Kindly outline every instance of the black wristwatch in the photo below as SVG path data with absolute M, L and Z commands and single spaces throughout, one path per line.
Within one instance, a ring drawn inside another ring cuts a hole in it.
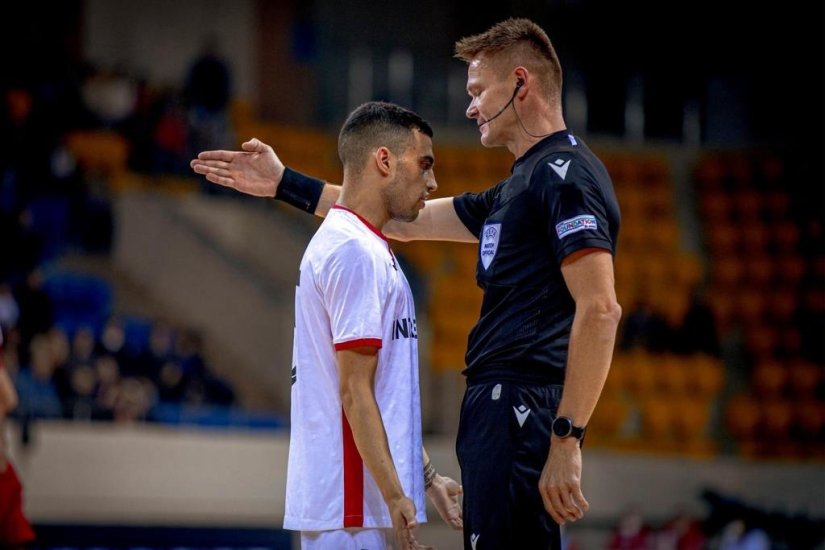
M 584 438 L 586 427 L 575 427 L 571 418 L 564 416 L 557 416 L 552 423 L 552 431 L 554 435 L 560 438 L 574 437 L 576 439 L 580 441 Z

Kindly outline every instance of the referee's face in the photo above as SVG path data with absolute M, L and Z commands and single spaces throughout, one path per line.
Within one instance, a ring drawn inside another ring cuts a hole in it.
M 512 115 L 509 108 L 512 102 L 513 89 L 508 85 L 506 80 L 499 77 L 492 64 L 492 60 L 483 52 L 473 59 L 468 66 L 467 91 L 471 99 L 465 114 L 469 118 L 475 121 L 478 127 L 482 144 L 487 147 L 495 147 L 503 144 L 508 125 L 512 123 Z
M 385 201 L 392 219 L 408 222 L 414 221 L 425 204 L 425 200 L 438 188 L 433 171 L 434 158 L 431 137 L 414 129 L 413 134 L 414 138 L 409 146 L 398 158 L 395 176 L 386 189 Z

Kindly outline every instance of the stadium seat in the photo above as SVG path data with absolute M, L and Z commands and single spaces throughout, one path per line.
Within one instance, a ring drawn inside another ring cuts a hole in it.
M 725 175 L 725 169 L 724 162 L 720 155 L 714 154 L 708 154 L 699 162 L 694 170 L 693 178 L 703 192 L 712 189 L 721 189 Z
M 66 136 L 66 146 L 75 157 L 82 170 L 90 174 L 112 177 L 126 171 L 130 145 L 126 139 L 116 132 L 104 130 L 95 130 L 87 131 L 73 131 Z
M 797 224 L 790 221 L 786 220 L 774 224 L 770 229 L 771 240 L 775 250 L 779 253 L 788 253 L 796 252 L 800 241 L 801 232 Z
M 676 437 L 681 441 L 695 441 L 707 438 L 711 415 L 709 402 L 702 400 L 681 396 L 674 399 L 672 403 L 675 413 L 673 416 L 673 427 Z
M 658 367 L 656 370 L 656 390 L 664 395 L 680 396 L 686 393 L 689 377 L 693 375 L 689 371 L 689 366 L 682 357 L 671 354 L 663 354 L 658 361 Z
M 787 384 L 788 388 L 795 399 L 812 399 L 816 397 L 817 391 L 823 380 L 823 368 L 811 362 L 800 359 L 791 361 L 787 368 Z
M 777 261 L 777 274 L 780 281 L 789 286 L 795 286 L 799 284 L 805 273 L 805 261 L 799 254 L 793 253 L 787 253 L 780 256 Z
M 725 289 L 732 289 L 737 288 L 744 278 L 746 273 L 745 264 L 741 259 L 735 256 L 723 256 L 714 259 L 711 264 L 711 271 L 712 283 L 716 288 Z
M 772 257 L 766 254 L 757 254 L 747 257 L 744 261 L 744 277 L 753 287 L 760 288 L 765 288 L 771 283 L 774 273 L 774 263 Z
M 712 256 L 716 258 L 726 255 L 737 254 L 740 241 L 740 233 L 737 227 L 727 220 L 723 222 L 707 225 L 705 229 L 706 238 L 705 238 L 707 246 Z
M 688 358 L 690 372 L 690 376 L 688 377 L 686 389 L 690 394 L 707 399 L 717 396 L 723 388 L 725 381 L 725 375 L 724 366 L 721 360 L 704 354 L 694 354 Z
M 739 441 L 750 441 L 757 437 L 761 418 L 761 407 L 759 402 L 755 398 L 748 394 L 739 394 L 730 399 L 725 410 L 725 425 L 729 432 Z
M 805 441 L 822 443 L 825 439 L 825 404 L 815 399 L 809 398 L 801 400 L 795 400 L 793 410 L 793 427 L 794 435 L 800 440 Z
M 776 398 L 784 394 L 788 373 L 786 367 L 778 361 L 770 359 L 765 359 L 760 361 L 754 366 L 751 378 L 751 386 L 755 394 L 761 398 Z
M 719 189 L 712 189 L 702 192 L 699 198 L 699 216 L 703 218 L 705 223 L 712 224 L 723 223 L 731 219 L 733 211 L 733 201 L 728 193 Z
M 56 271 L 48 274 L 44 283 L 44 288 L 51 298 L 54 305 L 55 323 L 65 330 L 70 337 L 78 328 L 84 326 L 90 327 L 98 334 L 111 313 L 113 303 L 112 290 L 106 280 L 95 276 L 71 272 Z
M 782 190 L 776 190 L 768 192 L 764 196 L 764 208 L 766 218 L 770 220 L 780 220 L 785 219 L 789 212 L 791 203 L 790 198 L 787 192 Z
M 767 298 L 767 316 L 774 322 L 780 324 L 789 324 L 797 311 L 799 305 L 797 293 L 790 287 L 773 288 Z
M 749 255 L 759 255 L 763 254 L 768 250 L 769 238 L 768 228 L 759 220 L 750 220 L 741 225 L 741 246 L 743 251 Z
M 629 407 L 621 396 L 608 393 L 602 395 L 594 412 L 588 424 L 588 443 L 603 441 L 609 443 L 620 435 L 627 418 Z
M 732 198 L 732 201 L 737 218 L 740 222 L 755 223 L 762 223 L 761 219 L 762 199 L 760 195 L 757 191 L 750 189 L 742 189 L 736 191 Z
M 771 445 L 781 449 L 781 442 L 791 439 L 791 429 L 794 418 L 794 407 L 791 401 L 780 398 L 771 398 L 762 403 L 761 427 L 764 431 L 763 436 L 764 440 L 769 441 Z
M 674 431 L 675 417 L 679 414 L 677 410 L 673 405 L 672 397 L 668 396 L 649 395 L 640 400 L 641 424 L 641 430 L 643 438 L 659 444 L 672 441 L 675 435 Z
M 731 287 L 729 290 L 736 293 L 735 299 L 737 303 L 736 312 L 737 317 L 747 330 L 751 327 L 762 324 L 767 306 L 767 297 L 763 289 L 747 286 L 738 288 Z

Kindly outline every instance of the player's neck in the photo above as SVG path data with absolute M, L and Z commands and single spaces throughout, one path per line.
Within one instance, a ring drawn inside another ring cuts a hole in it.
M 337 203 L 359 215 L 379 230 L 383 230 L 384 225 L 389 221 L 390 217 L 385 205 L 382 200 L 382 194 L 377 192 L 374 188 L 370 189 L 371 185 L 347 185 L 346 180 L 342 187 L 342 191 Z

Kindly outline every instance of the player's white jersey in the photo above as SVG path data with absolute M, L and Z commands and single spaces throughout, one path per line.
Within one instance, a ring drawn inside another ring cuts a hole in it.
M 414 303 L 407 280 L 381 232 L 355 213 L 336 205 L 330 212 L 309 244 L 303 256 L 296 290 L 291 402 L 291 427 L 284 527 L 293 530 L 315 531 L 356 527 L 392 527 L 392 522 L 378 487 L 359 455 L 341 405 L 336 350 L 366 345 L 380 346 L 374 389 L 394 464 L 405 493 L 415 503 L 418 521 L 425 522 L 417 337 Z

